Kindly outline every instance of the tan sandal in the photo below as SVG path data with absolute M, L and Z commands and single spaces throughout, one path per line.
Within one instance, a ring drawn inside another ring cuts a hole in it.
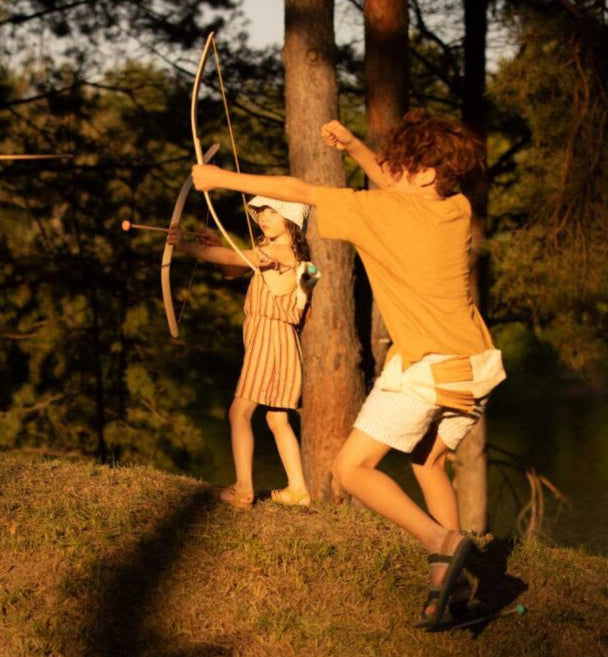
M 308 490 L 294 491 L 287 487 L 288 488 L 273 490 L 271 492 L 271 498 L 273 502 L 284 505 L 309 507 L 311 504 L 311 497 Z
M 220 489 L 219 496 L 220 501 L 236 508 L 249 509 L 253 506 L 255 496 L 253 490 L 249 491 L 238 490 L 234 485 L 231 485 Z

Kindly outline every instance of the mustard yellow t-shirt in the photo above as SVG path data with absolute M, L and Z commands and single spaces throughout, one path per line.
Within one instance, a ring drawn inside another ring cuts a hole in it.
M 469 261 L 471 209 L 467 199 L 461 194 L 438 200 L 427 200 L 408 193 L 381 190 L 360 191 L 322 187 L 317 189 L 317 218 L 320 235 L 325 238 L 347 240 L 355 246 L 365 267 L 379 309 L 393 343 L 386 360 L 399 353 L 404 366 L 419 361 L 424 355 L 432 353 L 471 356 L 493 347 L 491 336 L 470 296 Z

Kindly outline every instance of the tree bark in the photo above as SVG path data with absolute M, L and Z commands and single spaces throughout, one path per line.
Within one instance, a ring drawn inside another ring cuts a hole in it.
M 391 128 L 407 110 L 409 85 L 408 54 L 408 0 L 365 0 L 363 5 L 365 38 L 364 74 L 366 82 L 366 105 L 367 143 L 374 152 L 378 152 Z M 371 312 L 371 349 L 375 365 L 376 376 L 381 372 L 390 342 L 390 337 L 374 300 Z M 368 188 L 374 188 L 373 183 L 369 183 Z
M 375 151 L 379 150 L 388 132 L 406 110 L 408 105 L 409 76 L 407 51 L 408 47 L 408 0 L 365 0 L 364 5 L 365 50 L 364 69 L 366 84 L 366 102 L 367 144 Z
M 314 260 L 323 275 L 314 292 L 313 310 L 303 334 L 303 354 L 304 368 L 302 422 L 302 456 L 306 480 L 313 498 L 330 499 L 340 493 L 332 487 L 331 462 L 350 431 L 363 399 L 363 386 L 359 366 L 359 346 L 354 327 L 353 266 L 352 251 L 347 243 L 320 240 L 314 212 L 310 218 L 307 235 L 312 247 Z M 320 141 L 320 128 L 322 124 L 338 116 L 338 107 L 333 19 L 333 0 L 285 0 L 285 41 L 283 56 L 285 70 L 286 126 L 291 173 L 312 183 L 338 187 L 346 185 L 341 153 L 327 147 Z
M 465 16 L 464 71 L 462 116 L 464 124 L 474 131 L 482 140 L 487 141 L 488 117 L 488 107 L 485 93 L 487 16 L 488 0 L 463 0 Z M 457 452 L 455 484 L 458 496 L 461 524 L 464 529 L 481 533 L 487 528 L 487 481 L 486 426 L 485 419 L 481 420 L 461 443 Z M 471 285 L 473 299 L 481 312 L 485 315 L 487 294 L 487 262 L 480 255 L 480 247 L 484 237 L 488 206 L 488 180 L 485 171 L 466 183 L 463 190 L 469 199 L 473 208 L 472 227 L 472 249 L 473 255 Z

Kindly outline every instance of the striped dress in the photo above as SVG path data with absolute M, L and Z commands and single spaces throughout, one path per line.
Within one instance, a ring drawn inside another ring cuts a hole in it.
M 255 273 L 250 282 L 244 305 L 245 317 L 243 332 L 245 351 L 243 366 L 234 396 L 246 399 L 262 405 L 278 408 L 297 408 L 300 396 L 302 379 L 301 348 L 297 328 L 302 314 L 296 304 L 296 284 L 290 292 L 279 295 L 273 294 L 264 279 L 263 274 Z

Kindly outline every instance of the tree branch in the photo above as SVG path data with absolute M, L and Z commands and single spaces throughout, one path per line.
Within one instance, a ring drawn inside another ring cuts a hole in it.
M 78 88 L 85 85 L 85 82 L 79 82 L 79 83 L 57 89 L 53 89 L 36 95 L 0 103 L 0 110 L 8 109 L 17 106 L 55 97 L 61 94 Z
M 431 74 L 436 77 L 446 85 L 451 92 L 457 95 L 460 95 L 460 76 L 456 76 L 453 78 L 446 76 L 443 70 L 434 66 L 433 63 L 414 49 L 410 49 L 411 56 L 420 61 Z
M 89 0 L 77 0 L 77 1 L 64 5 L 52 7 L 32 14 L 16 14 L 6 19 L 0 21 L 0 27 L 7 25 L 15 25 L 20 24 L 55 13 L 60 13 L 82 5 L 89 4 Z
M 425 37 L 439 46 L 448 60 L 452 68 L 457 79 L 460 77 L 460 71 L 458 63 L 454 55 L 453 48 L 447 44 L 428 28 L 425 22 L 419 5 L 418 0 L 411 0 L 417 23 L 417 28 L 421 35 Z
M 523 148 L 530 143 L 531 136 L 528 134 L 502 154 L 492 166 L 488 168 L 488 175 L 491 180 L 508 169 L 514 155 L 515 155 Z

